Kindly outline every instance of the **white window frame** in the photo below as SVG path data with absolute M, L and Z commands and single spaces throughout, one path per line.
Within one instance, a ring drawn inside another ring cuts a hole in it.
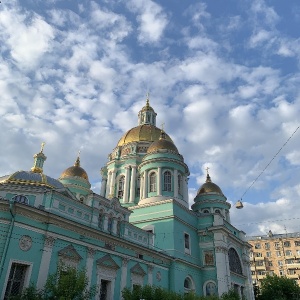
M 31 276 L 33 265 L 33 263 L 31 262 L 18 260 L 12 259 L 9 262 L 8 266 L 5 280 L 4 284 L 4 288 L 2 292 L 1 299 L 3 299 L 5 295 L 5 293 L 7 286 L 10 273 L 11 269 L 13 263 L 20 264 L 28 266 L 27 267 L 26 273 L 24 281 L 23 290 L 29 286 Z
M 150 194 L 152 192 L 157 192 L 157 173 L 154 171 L 150 171 L 149 174 L 149 190 Z M 151 182 L 151 178 L 152 176 L 150 175 L 154 174 L 155 178 L 154 182 Z

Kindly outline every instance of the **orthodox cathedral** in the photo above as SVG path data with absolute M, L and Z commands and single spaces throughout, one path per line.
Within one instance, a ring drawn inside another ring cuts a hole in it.
M 232 226 L 230 220 L 230 206 L 220 187 L 213 182 L 208 172 L 206 181 L 199 189 L 191 207 L 188 203 L 188 183 L 189 169 L 170 136 L 163 130 L 156 127 L 156 113 L 147 100 L 146 105 L 138 112 L 138 125 L 125 133 L 109 155 L 107 164 L 101 169 L 102 179 L 100 194 L 93 193 L 88 175 L 81 166 L 80 157 L 56 179 L 44 174 L 43 167 L 46 160 L 43 143 L 39 153 L 35 154 L 33 166 L 30 171 L 20 171 L 0 177 L 0 299 L 6 299 L 19 293 L 32 282 L 39 288 L 43 287 L 49 274 L 55 273 L 60 263 L 85 270 L 91 286 L 97 285 L 97 294 L 95 299 L 106 300 L 122 300 L 121 292 L 125 287 L 130 288 L 136 285 L 154 285 L 183 294 L 193 292 L 199 295 L 221 295 L 232 288 L 249 300 L 254 299 L 249 260 L 249 250 L 251 246 L 246 242 L 245 233 Z

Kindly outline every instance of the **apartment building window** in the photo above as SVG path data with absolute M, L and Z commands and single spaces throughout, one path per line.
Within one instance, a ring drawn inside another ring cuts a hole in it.
M 296 250 L 296 255 L 299 256 L 300 256 L 300 250 Z
M 294 241 L 295 245 L 296 246 L 300 246 L 300 241 Z
M 280 243 L 279 242 L 275 242 L 274 245 L 276 249 L 279 249 L 280 247 Z
M 286 256 L 292 256 L 292 251 L 290 250 L 286 250 L 285 253 Z
M 269 271 L 269 275 L 272 275 L 270 276 L 274 275 L 274 271 Z
M 286 264 L 293 264 L 294 263 L 294 259 L 286 259 Z
M 256 261 L 256 266 L 264 266 L 264 261 L 258 261 L 257 263 Z
M 289 275 L 293 275 L 296 274 L 296 270 L 287 270 L 287 274 Z
M 271 266 L 273 266 L 273 262 L 271 261 L 269 261 L 268 264 L 269 268 Z
M 266 256 L 269 257 L 271 257 L 271 252 L 269 250 L 267 253 L 266 251 Z
M 255 249 L 261 249 L 261 244 L 260 243 L 256 243 L 255 245 Z
M 255 252 L 255 257 L 262 257 L 262 253 L 257 252 L 256 254 Z
M 283 243 L 284 247 L 290 247 L 291 246 L 290 241 L 286 241 Z
M 279 271 L 280 276 L 284 276 L 284 271 L 282 270 Z
M 276 255 L 277 257 L 281 257 L 281 252 L 280 251 L 276 251 Z
M 278 261 L 278 266 L 283 266 L 283 261 Z
M 265 249 L 268 250 L 270 249 L 270 243 L 266 242 L 268 243 L 265 243 Z

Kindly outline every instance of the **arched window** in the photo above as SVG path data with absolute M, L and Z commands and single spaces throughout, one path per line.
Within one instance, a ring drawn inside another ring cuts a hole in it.
M 124 186 L 125 178 L 126 177 L 122 176 L 119 178 L 118 187 L 118 198 L 123 198 L 124 190 Z
M 206 208 L 203 212 L 203 213 L 208 214 L 209 212 L 208 208 L 207 210 Z
M 102 230 L 103 228 L 103 222 L 104 216 L 102 211 L 99 212 L 98 221 L 98 228 Z
M 119 235 L 120 237 L 121 229 L 121 220 L 119 217 L 117 220 L 117 229 L 116 227 L 117 231 L 116 233 L 118 237 Z
M 217 210 L 216 208 L 215 213 L 217 213 L 221 214 L 221 212 L 218 208 Z
M 149 175 L 150 181 L 150 192 L 156 192 L 156 174 L 157 173 L 153 172 Z
M 29 201 L 27 197 L 23 195 L 17 195 L 13 197 L 12 200 L 19 203 L 25 204 L 29 204 Z
M 182 195 L 182 177 L 179 173 L 178 178 L 178 194 L 181 195 Z
M 166 171 L 165 173 L 164 171 L 163 180 L 164 178 L 163 190 L 166 191 L 171 191 L 171 173 L 170 171 Z
M 242 275 L 242 268 L 240 260 L 238 255 L 235 249 L 234 248 L 230 248 L 228 252 L 229 260 L 229 265 L 230 271 L 237 273 Z
M 194 291 L 194 286 L 191 278 L 189 276 L 185 278 L 184 283 L 184 293 L 186 294 L 191 292 Z
M 139 176 L 138 175 L 137 180 L 136 195 L 136 196 L 140 196 L 140 181 L 141 177 Z
M 111 214 L 110 216 L 109 214 L 108 219 L 108 227 L 107 228 L 108 232 L 112 232 L 113 219 Z
M 208 296 L 212 296 L 217 295 L 216 286 L 217 285 L 213 282 L 208 282 L 207 284 L 206 282 L 205 289 L 205 295 Z

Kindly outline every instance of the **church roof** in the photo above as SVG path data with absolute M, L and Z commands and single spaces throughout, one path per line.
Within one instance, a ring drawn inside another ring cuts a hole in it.
M 205 183 L 200 187 L 197 193 L 197 196 L 202 194 L 209 193 L 215 193 L 223 195 L 223 193 L 220 187 L 211 181 L 209 174 L 207 174 L 207 178 Z
M 65 188 L 63 184 L 57 180 L 46 175 L 41 173 L 37 173 L 30 171 L 18 171 L 12 174 L 1 177 L 0 178 L 0 183 L 18 183 L 27 184 L 44 185 L 49 186 L 55 188 L 60 188 L 58 189 Z
M 80 166 L 80 160 L 79 156 L 78 156 L 73 166 L 70 167 L 63 171 L 60 177 L 60 179 L 62 179 L 72 177 L 80 177 L 88 181 L 88 176 L 86 171 L 81 167 Z
M 174 152 L 178 154 L 178 150 L 174 143 L 171 141 L 166 139 L 166 135 L 164 131 L 162 129 L 161 132 L 159 140 L 153 142 L 149 147 L 147 152 L 148 154 L 154 152 L 161 150 L 168 150 Z
M 118 143 L 118 146 L 122 146 L 128 143 L 133 142 L 138 142 L 145 141 L 149 142 L 158 141 L 160 137 L 161 129 L 160 129 L 153 125 L 148 124 L 144 124 L 133 128 L 126 132 L 121 138 Z M 166 133 L 166 140 L 171 141 L 172 143 L 172 139 Z

